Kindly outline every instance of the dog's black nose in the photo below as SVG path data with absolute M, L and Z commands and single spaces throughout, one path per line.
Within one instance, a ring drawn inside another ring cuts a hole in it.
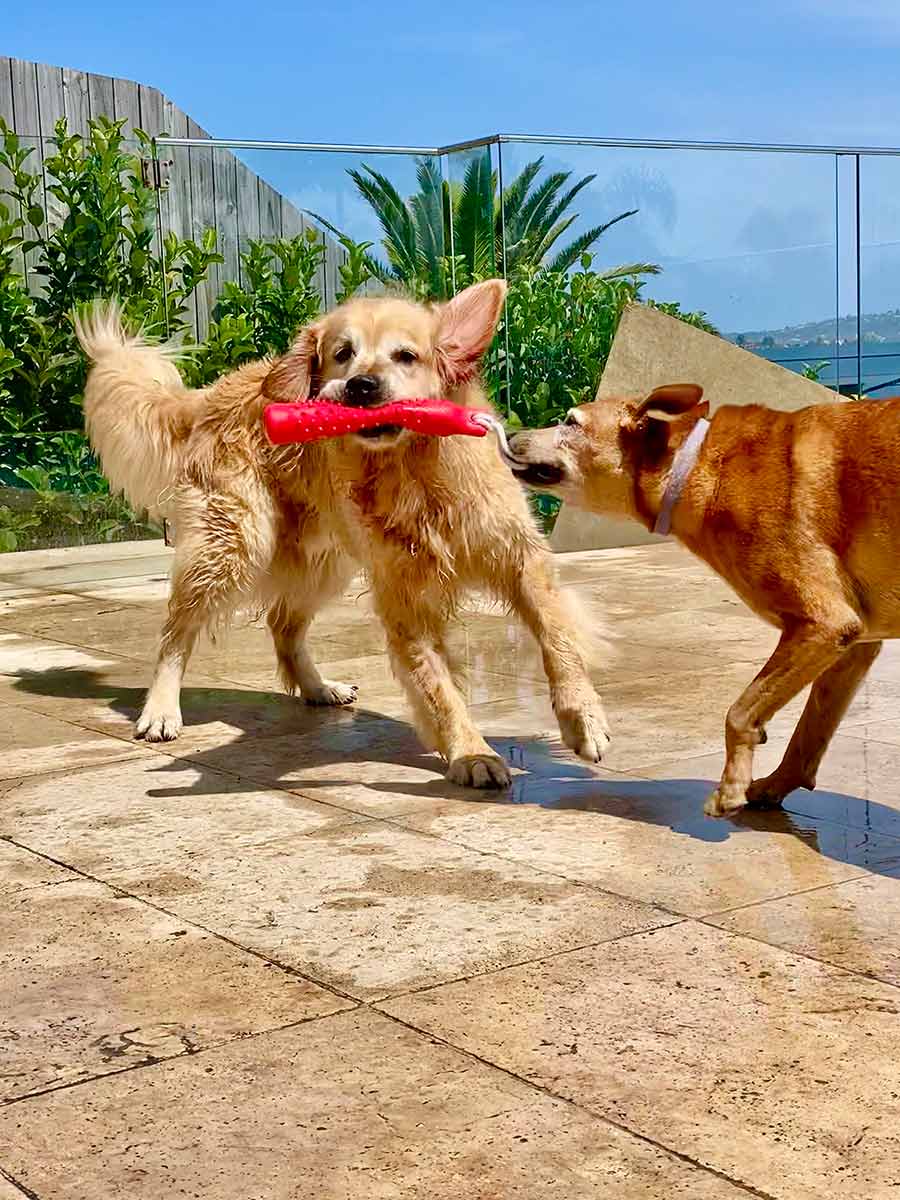
M 351 405 L 359 407 L 369 407 L 375 405 L 379 402 L 381 394 L 381 382 L 377 377 L 370 375 L 356 375 L 348 380 L 345 385 L 345 394 Z

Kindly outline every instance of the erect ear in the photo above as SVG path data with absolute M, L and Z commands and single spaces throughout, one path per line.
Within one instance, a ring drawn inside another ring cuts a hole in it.
M 322 329 L 319 324 L 312 324 L 302 328 L 286 354 L 276 359 L 263 384 L 263 393 L 268 400 L 286 402 L 307 400 L 318 390 L 318 378 L 320 366 L 320 348 Z
M 708 402 L 702 400 L 703 390 L 700 385 L 679 383 L 661 386 L 653 390 L 632 412 L 631 422 L 636 425 L 647 420 L 662 421 L 670 423 L 689 412 L 697 417 L 706 416 L 709 408 Z
M 491 279 L 468 288 L 449 301 L 440 311 L 436 337 L 436 351 L 439 368 L 443 376 L 452 384 L 462 383 L 473 375 L 479 361 L 492 340 L 502 309 L 507 289 L 507 283 L 501 279 Z

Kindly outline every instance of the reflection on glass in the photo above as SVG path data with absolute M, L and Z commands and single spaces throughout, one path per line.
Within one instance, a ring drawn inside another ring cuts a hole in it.
M 860 319 L 859 324 L 862 392 L 877 398 L 900 393 L 900 228 L 900 160 L 891 156 L 864 155 L 859 158 L 860 278 Z

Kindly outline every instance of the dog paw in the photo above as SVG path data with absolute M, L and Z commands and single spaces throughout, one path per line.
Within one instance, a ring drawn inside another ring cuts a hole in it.
M 813 790 L 815 784 L 793 780 L 789 781 L 781 778 L 775 773 L 765 778 L 754 781 L 747 790 L 747 806 L 752 809 L 763 810 L 777 809 L 781 807 L 785 798 L 794 790 L 803 787 Z
M 358 686 L 331 681 L 323 680 L 320 686 L 311 691 L 304 693 L 304 699 L 307 704 L 315 706 L 339 706 L 353 704 L 358 696 Z
M 747 794 L 746 790 L 736 785 L 730 785 L 722 784 L 709 796 L 704 806 L 705 815 L 717 818 L 730 816 L 743 809 L 747 806 Z
M 595 699 L 576 708 L 567 708 L 557 707 L 556 711 L 561 736 L 564 744 L 583 760 L 595 763 L 600 762 L 611 741 L 611 737 L 605 713 L 599 699 Z
M 180 711 L 162 712 L 145 708 L 137 722 L 135 729 L 135 737 L 150 742 L 169 742 L 177 739 L 183 727 L 182 717 Z
M 500 790 L 509 787 L 511 783 L 511 776 L 508 766 L 502 758 L 490 753 L 463 755 L 450 762 L 446 776 L 449 782 L 465 787 Z

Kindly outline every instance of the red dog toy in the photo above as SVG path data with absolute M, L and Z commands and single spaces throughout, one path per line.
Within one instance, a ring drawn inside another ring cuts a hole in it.
M 448 401 L 436 399 L 397 400 L 371 408 L 359 408 L 322 401 L 272 404 L 267 406 L 264 413 L 265 428 L 270 441 L 275 444 L 307 442 L 338 436 L 382 425 L 398 425 L 418 433 L 436 436 L 465 435 L 481 437 L 498 424 L 490 413 L 455 405 Z

